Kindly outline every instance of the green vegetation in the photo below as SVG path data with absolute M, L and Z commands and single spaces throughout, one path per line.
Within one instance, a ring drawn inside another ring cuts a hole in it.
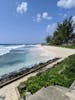
M 52 41 L 52 37 L 51 36 L 47 36 L 46 39 L 47 44 L 50 44 Z
M 47 44 L 58 45 L 66 44 L 66 45 L 70 44 L 74 44 L 75 46 L 75 34 L 73 33 L 75 28 L 75 25 L 72 19 L 72 17 L 70 17 L 66 19 L 61 23 L 58 23 L 56 31 L 53 33 L 53 36 L 47 36 L 46 38 L 46 42 Z
M 66 87 L 69 87 L 75 79 L 75 54 L 73 55 L 72 55 L 63 61 L 62 62 L 51 69 L 44 72 L 38 74 L 37 76 L 31 77 L 25 82 L 21 84 L 25 84 L 26 87 L 22 89 L 21 86 L 23 85 L 20 84 L 18 88 L 22 97 L 24 97 L 26 93 L 27 92 L 31 92 L 33 94 L 34 93 L 43 87 L 46 87 L 52 85 L 58 85 Z
M 63 46 L 62 45 L 59 47 L 71 48 L 71 49 L 75 49 L 75 45 L 71 45 Z

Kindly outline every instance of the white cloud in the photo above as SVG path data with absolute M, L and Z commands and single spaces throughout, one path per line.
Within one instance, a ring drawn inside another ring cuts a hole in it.
M 68 17 L 68 13 L 63 13 L 65 14 L 62 13 L 57 14 L 61 17 L 66 18 Z
M 46 29 L 46 32 L 51 34 L 56 30 L 57 26 L 57 24 L 55 23 L 51 24 L 49 24 Z
M 36 18 L 37 22 L 39 22 L 41 21 L 41 14 L 37 14 L 37 20 Z
M 18 14 L 19 13 L 22 14 L 26 12 L 27 12 L 28 8 L 28 3 L 26 2 L 22 2 L 22 3 L 18 5 L 16 10 Z
M 74 24 L 75 22 L 75 16 L 72 17 Z
M 75 16 L 72 17 L 73 23 L 74 25 L 75 23 Z M 75 32 L 75 27 L 74 29 L 74 34 Z
M 69 15 L 65 14 L 64 13 L 63 18 L 65 18 Z
M 49 20 L 53 18 L 50 16 L 49 16 L 48 12 L 45 12 L 42 14 L 42 18 L 45 19 Z
M 36 19 L 37 22 L 39 22 L 44 19 L 47 20 L 51 20 L 52 18 L 53 17 L 49 16 L 48 12 L 42 12 L 44 13 L 39 14 L 41 13 L 37 14 Z
M 60 7 L 68 9 L 75 7 L 75 0 L 60 0 L 57 2 L 57 6 Z

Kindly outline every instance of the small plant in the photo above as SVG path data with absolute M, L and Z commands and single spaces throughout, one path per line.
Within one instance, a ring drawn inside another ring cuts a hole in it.
M 25 89 L 20 88 L 19 91 L 22 91 L 20 93 L 22 97 L 25 96 L 26 92 L 31 92 L 33 94 L 43 87 L 46 87 L 52 85 L 58 85 L 66 87 L 69 87 L 75 79 L 75 54 L 71 56 L 66 59 L 62 62 L 60 64 L 56 65 L 57 67 L 51 69 L 41 73 L 33 77 L 31 77 L 25 82 L 24 83 L 26 87 Z M 59 72 L 62 70 L 62 71 L 60 74 Z M 64 67 L 65 65 L 65 69 Z

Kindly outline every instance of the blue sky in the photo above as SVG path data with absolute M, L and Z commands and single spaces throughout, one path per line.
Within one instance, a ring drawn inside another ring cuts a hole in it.
M 65 18 L 71 16 L 73 16 L 73 20 L 75 21 L 75 0 L 0 0 L 0 43 L 40 43 L 45 41 L 45 37 L 49 34 L 52 34 L 53 32 L 56 28 L 57 24 L 55 23 L 60 22 Z

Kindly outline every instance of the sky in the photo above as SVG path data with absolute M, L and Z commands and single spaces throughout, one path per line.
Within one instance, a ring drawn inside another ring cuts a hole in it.
M 70 16 L 73 16 L 73 20 L 75 23 L 75 0 L 0 0 L 0 44 L 8 44 L 19 43 L 17 44 L 23 43 L 25 44 L 30 43 L 43 43 L 45 41 L 45 37 L 48 35 L 52 35 L 52 33 L 56 30 L 57 24 L 58 23 L 62 22 L 64 19 Z

